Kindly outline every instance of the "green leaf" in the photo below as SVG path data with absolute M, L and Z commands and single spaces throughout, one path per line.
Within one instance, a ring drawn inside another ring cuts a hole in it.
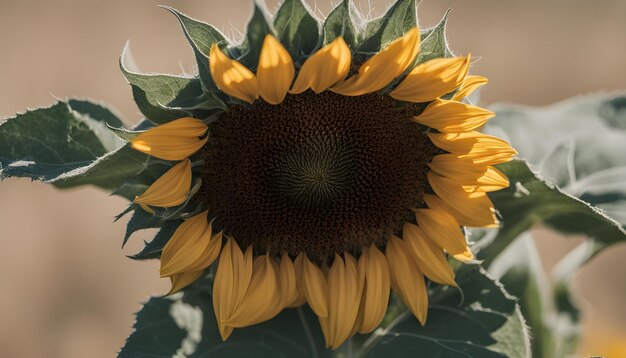
M 607 246 L 626 240 L 624 230 L 615 226 L 626 226 L 626 160 L 626 148 L 626 96 L 597 95 L 575 98 L 544 108 L 535 108 L 497 104 L 493 108 L 498 114 L 487 127 L 487 131 L 509 140 L 519 153 L 538 169 L 542 175 L 559 186 L 562 192 L 567 193 L 593 205 L 593 210 L 580 204 L 566 208 L 551 208 L 565 212 L 540 214 L 527 212 L 526 221 L 536 222 L 543 220 L 537 216 L 550 216 L 546 224 L 566 233 L 579 233 L 587 235 L 590 239 L 572 252 L 557 268 L 558 280 L 565 280 L 579 267 Z M 607 220 L 608 215 L 618 220 Z M 545 211 L 551 206 L 543 207 Z
M 204 89 L 208 92 L 218 93 L 219 91 L 212 79 L 209 68 L 209 59 L 210 49 L 212 45 L 217 43 L 224 50 L 228 45 L 228 41 L 222 33 L 214 27 L 205 23 L 191 18 L 185 15 L 173 8 L 166 6 L 160 6 L 171 12 L 179 21 L 182 27 L 186 37 L 193 49 L 198 66 L 199 76 Z M 219 98 L 214 98 L 215 102 L 219 101 Z
M 330 351 L 325 349 L 323 339 L 315 315 L 307 308 L 287 309 L 270 321 L 241 329 L 236 329 L 229 339 L 223 343 L 218 333 L 212 304 L 211 289 L 211 277 L 201 280 L 178 294 L 168 297 L 159 297 L 151 298 L 137 315 L 137 320 L 134 326 L 134 330 L 119 354 L 120 358 L 130 357 L 137 358 L 173 356 L 177 353 L 188 358 L 201 357 L 280 357 L 330 357 Z
M 362 21 L 362 16 L 351 0 L 343 0 L 338 6 L 333 9 L 326 19 L 323 26 L 323 44 L 324 46 L 328 44 L 341 35 L 346 43 L 354 50 L 359 40 L 359 27 Z
M 176 230 L 182 221 L 180 220 L 172 220 L 163 223 L 160 230 L 150 242 L 144 242 L 145 244 L 144 248 L 138 253 L 129 257 L 136 260 L 155 259 L 160 257 L 161 252 Z
M 318 22 L 310 13 L 304 3 L 300 0 L 285 0 L 277 12 L 274 21 L 274 27 L 279 40 L 289 51 L 295 63 L 302 63 L 304 59 L 314 52 L 320 41 L 320 27 Z
M 28 111 L 0 122 L 0 179 L 8 177 L 28 177 L 36 180 L 49 181 L 64 173 L 89 164 L 109 151 L 120 147 L 124 143 L 107 129 L 105 120 L 121 123 L 120 119 L 112 120 L 113 114 L 102 107 L 85 101 L 72 100 L 71 102 L 58 102 L 50 107 Z
M 436 58 L 441 58 L 454 57 L 448 45 L 445 33 L 447 21 L 450 10 L 447 10 L 441 21 L 434 27 L 425 31 L 424 37 L 420 44 L 420 50 L 415 62 L 416 65 Z
M 160 74 L 141 74 L 128 71 L 123 63 L 124 53 L 120 59 L 120 68 L 130 85 L 132 89 L 134 99 L 141 113 L 148 119 L 156 123 L 165 123 L 175 119 L 189 116 L 201 119 L 208 117 L 213 112 L 224 108 L 224 103 L 220 100 L 204 91 L 200 80 L 196 78 L 182 77 Z
M 258 61 L 263 42 L 267 34 L 274 34 L 271 23 L 268 20 L 269 17 L 264 8 L 261 8 L 260 4 L 255 1 L 253 15 L 248 23 L 245 40 L 237 50 L 241 53 L 239 61 L 252 71 L 256 71 L 258 65 Z
M 407 312 L 401 315 L 383 330 L 373 334 L 356 355 L 371 358 L 401 357 L 410 355 L 410 352 L 418 352 L 422 357 L 530 357 L 529 335 L 515 298 L 507 294 L 502 285 L 489 276 L 483 269 L 475 265 L 463 265 L 457 273 L 457 281 L 462 292 L 451 287 L 439 288 L 432 294 L 426 324 L 422 327 L 415 318 Z
M 511 184 L 509 188 L 494 192 L 489 195 L 499 213 L 502 217 L 502 226 L 496 238 L 491 242 L 479 242 L 480 247 L 488 245 L 479 252 L 478 257 L 488 263 L 501 253 L 510 243 L 522 233 L 537 223 L 542 223 L 559 231 L 570 234 L 584 234 L 599 244 L 598 249 L 593 254 L 597 253 L 602 247 L 626 240 L 626 231 L 614 220 L 608 217 L 600 210 L 579 199 L 564 192 L 557 187 L 547 182 L 531 170 L 526 162 L 521 160 L 514 161 L 496 166 L 509 178 Z
M 566 357 L 575 354 L 577 342 L 581 333 L 580 320 L 580 312 L 572 303 L 571 291 L 569 285 L 552 286 L 545 272 L 531 234 L 527 232 L 520 237 L 497 258 L 490 267 L 489 272 L 501 280 L 509 292 L 519 298 L 518 302 L 525 318 L 533 333 L 532 345 L 533 357 L 539 358 Z
M 366 25 L 364 39 L 357 51 L 363 53 L 370 54 L 378 52 L 381 48 L 404 34 L 411 29 L 418 26 L 417 15 L 417 5 L 415 0 L 398 0 L 392 5 L 386 13 L 380 18 L 372 20 Z

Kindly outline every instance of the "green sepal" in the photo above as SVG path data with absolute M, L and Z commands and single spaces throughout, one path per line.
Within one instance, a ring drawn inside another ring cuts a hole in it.
M 579 199 L 564 192 L 532 171 L 526 162 L 520 159 L 496 166 L 510 179 L 511 187 L 488 194 L 502 219 L 502 225 L 496 238 L 487 242 L 480 242 L 480 247 L 484 246 L 477 256 L 487 264 L 497 257 L 514 239 L 537 223 L 542 223 L 559 231 L 570 234 L 584 234 L 594 241 L 608 245 L 626 240 L 626 232 L 619 223 L 605 215 L 602 211 Z
M 137 260 L 156 259 L 160 258 L 161 253 L 163 249 L 174 233 L 178 227 L 182 222 L 182 220 L 170 220 L 163 223 L 159 231 L 155 236 L 150 242 L 144 241 L 144 247 L 139 253 L 132 255 L 128 255 L 129 258 Z
M 270 17 L 263 6 L 255 1 L 254 6 L 254 10 L 251 18 L 247 25 L 246 36 L 242 44 L 236 49 L 236 54 L 240 62 L 252 71 L 255 72 L 258 65 L 258 61 L 265 36 L 269 34 L 274 35 L 274 33 L 271 22 L 268 20 Z
M 447 10 L 442 19 L 437 25 L 432 28 L 425 30 L 421 35 L 422 37 L 420 45 L 420 49 L 417 57 L 416 58 L 415 64 L 419 64 L 437 58 L 446 58 L 454 56 L 449 47 L 445 33 L 446 29 L 447 21 L 450 10 Z
M 387 44 L 402 36 L 411 29 L 418 26 L 417 11 L 417 5 L 416 0 L 397 0 L 382 17 L 372 20 L 366 24 L 364 34 L 364 39 L 357 49 L 358 52 L 370 55 L 376 53 Z
M 178 19 L 187 39 L 192 47 L 198 66 L 199 76 L 205 91 L 212 93 L 214 97 L 218 97 L 219 90 L 215 84 L 210 73 L 209 66 L 209 59 L 210 49 L 213 44 L 218 44 L 223 49 L 228 48 L 228 41 L 224 35 L 216 28 L 208 24 L 191 18 L 183 14 L 177 10 L 168 6 L 160 6 L 173 14 Z
M 221 100 L 209 93 L 204 91 L 201 82 L 198 78 L 172 76 L 163 74 L 142 74 L 131 72 L 124 66 L 123 61 L 125 50 L 120 59 L 120 69 L 131 86 L 134 100 L 142 114 L 151 121 L 161 124 L 183 117 L 206 118 L 216 111 L 222 110 L 226 107 Z
M 294 63 L 302 64 L 306 58 L 316 50 L 320 42 L 320 25 L 317 19 L 312 16 L 307 7 L 301 0 L 285 0 L 280 7 L 277 12 L 274 19 L 274 27 L 277 37 L 290 53 L 293 59 Z
M 322 47 L 328 44 L 338 37 L 341 36 L 351 49 L 355 49 L 359 41 L 360 29 L 361 23 L 363 22 L 362 15 L 351 0 L 344 0 L 332 10 L 326 19 L 323 25 L 323 40 Z

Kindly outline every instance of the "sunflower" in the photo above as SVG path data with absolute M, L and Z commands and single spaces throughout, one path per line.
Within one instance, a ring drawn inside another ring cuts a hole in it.
M 383 321 L 392 289 L 422 324 L 426 322 L 428 306 L 427 281 L 455 287 L 455 275 L 448 263 L 448 256 L 461 261 L 474 260 L 462 227 L 495 227 L 498 223 L 488 192 L 508 187 L 508 179 L 492 165 L 511 160 L 517 153 L 503 140 L 477 132 L 494 113 L 462 101 L 466 96 L 487 81 L 484 77 L 468 75 L 471 56 L 433 59 L 415 66 L 420 44 L 419 28 L 412 28 L 373 55 L 358 61 L 342 37 L 338 37 L 296 66 L 286 48 L 272 35 L 265 36 L 260 52 L 256 74 L 214 44 L 209 51 L 209 71 L 216 86 L 231 99 L 225 111 L 210 119 L 180 118 L 141 133 L 132 140 L 133 149 L 176 164 L 134 201 L 147 211 L 181 205 L 189 198 L 193 177 L 202 181 L 193 198 L 202 211 L 183 221 L 162 250 L 160 275 L 171 279 L 173 294 L 201 277 L 214 262 L 213 304 L 220 334 L 225 341 L 235 329 L 270 320 L 285 308 L 308 304 L 317 316 L 328 347 L 336 348 L 354 334 L 371 332 Z

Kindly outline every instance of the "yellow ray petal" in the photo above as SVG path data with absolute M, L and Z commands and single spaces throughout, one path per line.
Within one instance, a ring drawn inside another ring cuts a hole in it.
M 509 186 L 508 178 L 496 168 L 479 164 L 468 158 L 462 158 L 457 154 L 441 154 L 434 157 L 428 165 L 434 172 L 442 176 L 453 179 L 464 184 L 466 186 L 471 186 L 475 190 L 480 190 L 486 192 L 499 190 Z
M 423 276 L 417 266 L 409 256 L 410 249 L 407 246 L 400 238 L 392 235 L 389 240 L 386 249 L 386 256 L 389 268 L 391 281 L 391 286 L 394 290 L 402 299 L 409 309 L 415 316 L 419 320 L 422 325 L 426 322 L 428 307 L 428 295 Z
M 472 93 L 477 89 L 488 82 L 487 78 L 480 76 L 475 75 L 471 75 L 466 77 L 457 91 L 452 98 L 452 100 L 459 101 L 468 96 Z
M 325 276 L 317 265 L 311 262 L 305 254 L 301 253 L 302 257 L 302 285 L 303 293 L 306 298 L 309 305 L 314 312 L 320 317 L 328 317 L 328 309 L 327 296 L 328 288 Z
M 297 307 L 302 305 L 307 302 L 306 298 L 304 294 L 303 268 L 303 260 L 304 254 L 301 254 L 296 257 L 293 263 L 295 273 L 297 290 L 297 295 L 295 300 L 290 304 L 286 307 Z
M 454 133 L 470 131 L 482 126 L 491 118 L 495 116 L 494 113 L 483 108 L 455 101 L 437 99 L 427 106 L 423 113 L 418 116 L 414 117 L 414 120 L 419 123 L 436 129 L 445 133 Z
M 405 223 L 403 229 L 403 239 L 411 250 L 421 271 L 431 280 L 438 283 L 447 285 L 456 286 L 455 275 L 450 266 L 442 249 L 433 242 L 438 238 L 429 239 L 421 228 L 413 224 Z
M 449 212 L 432 209 L 415 209 L 417 224 L 423 229 L 426 235 L 434 240 L 438 246 L 445 250 L 452 255 L 463 253 L 466 249 L 466 243 L 464 234 L 458 222 Z
M 185 272 L 174 275 L 170 277 L 171 283 L 171 288 L 167 295 L 171 295 L 178 292 L 195 281 L 202 276 L 204 270 L 198 270 L 200 271 Z
M 293 262 L 287 253 L 288 252 L 284 252 L 281 257 L 280 261 L 279 276 L 281 300 L 281 305 L 287 307 L 291 305 L 297 301 L 299 296 L 299 290 L 298 292 L 296 273 Z
M 249 247 L 244 254 L 239 247 L 233 238 L 229 237 L 222 251 L 218 264 L 213 287 L 213 304 L 219 331 L 224 341 L 232 332 L 233 327 L 229 326 L 225 323 L 231 316 L 242 300 L 249 286 L 252 275 L 253 268 L 252 247 Z
M 389 270 L 386 258 L 382 252 L 381 253 L 375 245 L 368 248 L 364 248 L 361 258 L 359 260 L 359 268 L 362 264 L 363 254 L 366 258 L 363 263 L 365 274 L 365 284 L 359 314 L 362 314 L 362 319 L 360 323 L 358 331 L 363 334 L 371 332 L 376 329 L 383 319 L 387 309 L 389 299 L 390 283 Z
M 345 261 L 337 253 L 328 274 L 328 332 L 331 348 L 336 349 L 348 338 L 352 330 L 359 309 L 358 304 L 361 298 L 361 292 L 358 291 L 358 278 L 356 261 L 349 253 L 345 253 Z
M 517 151 L 510 146 L 507 142 L 499 138 L 487 135 L 477 132 L 467 132 L 465 133 L 429 133 L 428 135 L 431 141 L 438 147 L 455 154 L 459 154 L 459 158 L 464 158 L 471 159 L 474 163 L 486 165 L 493 165 L 510 161 L 517 155 Z
M 314 54 L 305 61 L 290 92 L 294 94 L 299 94 L 310 88 L 316 93 L 321 93 L 336 83 L 344 79 L 347 75 L 350 69 L 351 63 L 351 53 L 350 49 L 341 36 L 337 38 Z
M 200 149 L 206 142 L 208 137 L 200 139 L 206 132 L 208 127 L 204 122 L 198 119 L 190 118 L 182 118 L 158 126 L 141 133 L 131 140 L 131 147 L 136 150 L 161 159 L 175 161 L 182 160 L 192 155 Z
M 457 220 L 460 225 L 474 227 L 498 227 L 498 221 L 495 216 L 493 205 L 485 192 L 474 192 L 468 193 L 457 181 L 442 177 L 430 171 L 427 175 L 429 183 L 437 196 L 442 199 L 448 212 L 452 214 Z
M 186 220 L 179 226 L 170 239 L 164 247 L 161 256 L 161 277 L 165 277 L 184 272 L 202 270 L 208 267 L 218 257 L 221 244 L 221 235 L 217 238 L 212 239 L 212 226 L 207 220 L 207 210 Z
M 238 61 L 230 59 L 226 54 L 224 54 L 217 44 L 213 44 L 210 50 L 209 64 L 211 75 L 216 85 L 225 93 L 231 96 L 250 103 L 257 99 L 259 95 L 259 87 L 256 78 L 253 73 L 240 63 Z
M 257 77 L 259 93 L 262 98 L 267 102 L 271 104 L 278 104 L 283 101 L 292 83 L 295 71 L 292 59 L 289 53 L 276 38 L 269 34 L 265 36 L 261 51 L 257 71 Z
M 377 91 L 385 87 L 394 79 L 402 74 L 413 61 L 418 52 L 420 39 L 419 30 L 415 27 L 409 31 L 403 36 L 393 41 L 384 49 L 366 61 L 359 69 L 359 73 L 345 81 L 338 84 L 331 88 L 332 91 L 346 96 L 357 96 Z
M 245 327 L 271 319 L 281 311 L 284 306 L 280 304 L 280 292 L 278 288 L 278 265 L 274 262 L 270 255 L 267 254 L 256 257 L 253 264 L 253 271 L 249 287 L 240 303 L 236 306 L 232 315 L 224 324 L 236 328 Z
M 172 207 L 184 203 L 187 198 L 191 185 L 192 175 L 190 159 L 185 159 L 170 169 L 158 179 L 139 196 L 135 198 L 134 202 L 143 206 L 150 205 L 160 207 Z
M 467 73 L 470 62 L 470 56 L 465 57 L 449 58 L 439 58 L 428 61 L 415 67 L 406 77 L 389 95 L 396 99 L 409 102 L 426 102 L 431 101 L 443 95 L 451 92 L 461 84 Z

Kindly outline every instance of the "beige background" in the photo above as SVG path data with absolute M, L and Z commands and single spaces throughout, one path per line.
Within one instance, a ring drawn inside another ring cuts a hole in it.
M 158 278 L 157 262 L 134 262 L 123 255 L 135 253 L 152 232 L 137 234 L 125 250 L 120 249 L 125 222 L 112 224 L 112 217 L 125 208 L 126 203 L 99 190 L 86 188 L 64 191 L 26 180 L 10 179 L 0 185 L 0 357 L 113 357 L 130 331 L 134 313 L 149 295 L 166 293 L 169 283 Z M 128 86 L 118 69 L 117 60 L 125 41 L 129 40 L 135 60 L 143 71 L 180 74 L 194 72 L 194 59 L 174 17 L 154 5 L 165 4 L 215 25 L 232 38 L 239 38 L 250 12 L 252 0 L 207 1 L 193 0 L 176 1 L 156 0 L 111 1 L 81 0 L 0 0 L 0 117 L 7 117 L 25 109 L 52 104 L 55 99 L 76 96 L 88 97 L 112 105 L 129 124 L 140 118 Z M 452 48 L 463 55 L 469 52 L 481 58 L 472 71 L 488 76 L 491 84 L 482 92 L 485 104 L 506 101 L 535 105 L 548 104 L 577 94 L 626 88 L 626 2 L 620 0 L 576 1 L 424 0 L 419 9 L 421 25 L 435 25 L 448 7 L 452 7 L 448 33 Z M 601 354 L 608 347 L 604 339 L 622 337 L 626 343 L 626 308 L 622 305 L 626 298 L 626 247 L 620 246 L 601 255 L 578 275 L 576 283 L 583 297 L 589 323 L 585 353 Z M 542 229 L 540 244 L 545 263 L 549 266 L 571 246 L 573 241 L 551 235 Z M 316 5 L 309 1 L 318 15 L 328 13 L 331 3 L 327 0 L 318 0 Z M 390 1 L 371 0 L 371 14 L 380 14 Z M 369 13 L 367 0 L 356 0 L 359 7 Z M 267 5 L 273 12 L 278 1 L 270 0 Z

